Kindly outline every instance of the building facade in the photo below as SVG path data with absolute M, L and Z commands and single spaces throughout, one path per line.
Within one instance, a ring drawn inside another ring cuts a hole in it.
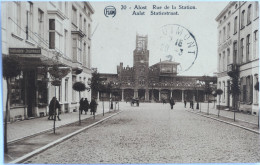
M 216 20 L 218 23 L 218 36 L 219 40 L 218 45 L 218 88 L 222 89 L 224 93 L 218 98 L 222 106 L 229 108 L 229 107 L 234 108 L 236 104 L 240 111 L 247 111 L 256 114 L 258 113 L 258 91 L 253 87 L 258 83 L 259 67 L 259 44 L 258 40 L 259 18 L 259 6 L 258 1 L 241 1 L 237 2 L 233 1 L 228 4 L 217 17 Z M 238 70 L 238 76 L 240 92 L 239 97 L 236 99 L 229 93 L 232 82 L 231 78 L 228 74 L 234 70 Z
M 63 112 L 70 112 L 78 107 L 79 97 L 90 97 L 90 93 L 86 91 L 79 96 L 72 88 L 73 83 L 77 81 L 83 81 L 87 86 L 87 82 L 91 77 L 91 40 L 92 16 L 94 10 L 89 2 L 31 2 L 29 1 L 25 2 L 12 1 L 8 2 L 1 2 L 2 7 L 1 11 L 2 17 L 2 56 L 12 56 L 18 59 L 22 69 L 21 75 L 11 79 L 11 92 L 9 100 L 10 109 L 9 120 L 14 120 L 18 118 L 25 119 L 32 117 L 36 117 L 41 114 L 48 115 L 48 104 L 52 97 L 56 96 L 61 103 Z M 60 79 L 61 86 L 52 86 L 54 78 L 50 75 L 50 71 L 53 66 L 57 66 L 61 69 L 66 69 L 70 71 L 64 78 Z M 3 102 L 5 105 L 6 99 L 7 87 L 6 80 L 3 79 Z M 7 111 L 4 106 L 4 113 Z
M 161 61 L 151 66 L 149 66 L 148 36 L 144 36 L 136 35 L 136 47 L 133 53 L 133 67 L 124 67 L 122 62 L 117 68 L 117 74 L 109 74 L 101 73 L 100 76 L 105 81 L 101 82 L 105 85 L 111 85 L 112 89 L 117 89 L 110 92 L 99 92 L 98 99 L 107 99 L 117 95 L 118 100 L 125 101 L 131 100 L 133 98 L 139 98 L 139 100 L 146 102 L 159 102 L 164 100 L 168 101 L 170 97 L 173 97 L 175 101 L 192 101 L 206 101 L 205 86 L 205 81 L 213 85 L 216 83 L 217 77 L 201 76 L 178 76 L 177 69 L 179 63 L 171 61 Z

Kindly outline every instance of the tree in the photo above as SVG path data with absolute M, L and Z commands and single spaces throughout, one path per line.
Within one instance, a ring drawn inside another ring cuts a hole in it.
M 3 64 L 3 76 L 7 83 L 7 92 L 6 109 L 5 117 L 4 134 L 4 152 L 7 153 L 8 153 L 7 140 L 7 120 L 9 120 L 9 97 L 11 89 L 10 88 L 10 78 L 16 77 L 16 76 L 20 75 L 21 71 L 21 67 L 18 59 L 14 57 L 8 56 L 3 56 L 2 62 Z
M 237 67 L 234 67 L 234 69 L 232 71 L 228 72 L 228 74 L 231 78 L 230 87 L 229 93 L 232 95 L 233 99 L 233 108 L 236 110 L 238 110 L 238 101 L 240 93 L 239 77 L 239 71 Z
M 218 116 L 219 118 L 220 108 L 220 95 L 224 94 L 223 93 L 223 90 L 221 89 L 217 89 L 216 92 L 217 95 L 219 95 L 219 103 L 218 112 Z
M 100 75 L 97 71 L 93 71 L 95 72 L 92 72 L 92 77 L 90 86 L 92 93 L 91 92 L 92 96 L 92 97 L 97 96 L 97 92 L 100 91 L 101 87 L 102 89 L 103 87 L 101 83 Z
M 78 92 L 79 92 L 79 99 L 81 97 L 80 95 L 80 91 L 81 92 L 86 90 L 86 87 L 84 83 L 80 82 L 75 82 L 73 85 L 73 89 Z M 79 109 L 79 125 L 81 125 L 81 113 Z

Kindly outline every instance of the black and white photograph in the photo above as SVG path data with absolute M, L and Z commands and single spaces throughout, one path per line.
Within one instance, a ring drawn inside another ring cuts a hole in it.
M 259 95 L 259 1 L 88 1 L 1 1 L 1 69 L 2 78 L 1 85 L 2 127 L 1 148 L 2 154 L 1 163 L 8 164 L 165 164 L 224 163 L 260 163 Z

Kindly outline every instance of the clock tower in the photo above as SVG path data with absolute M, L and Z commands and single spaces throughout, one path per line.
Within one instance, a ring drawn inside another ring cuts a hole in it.
M 148 81 L 149 65 L 149 50 L 147 50 L 148 42 L 148 36 L 141 36 L 137 34 L 136 37 L 136 47 L 133 53 L 134 58 L 133 65 L 135 70 L 134 71 L 135 88 L 134 97 L 138 97 L 147 101 L 149 100 L 149 92 L 148 87 L 149 79 Z

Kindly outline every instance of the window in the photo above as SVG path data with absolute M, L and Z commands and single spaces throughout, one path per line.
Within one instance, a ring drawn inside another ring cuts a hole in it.
M 68 32 L 65 28 L 64 33 L 64 55 L 67 56 L 68 55 L 67 48 L 68 36 Z
M 55 19 L 49 19 L 49 49 L 55 49 Z
M 223 53 L 223 65 L 222 68 L 223 66 L 223 71 L 226 71 L 226 61 L 225 50 Z
M 226 91 L 225 82 L 223 80 L 223 102 L 225 102 L 225 97 Z
M 72 7 L 72 23 L 77 26 L 77 11 L 75 7 L 73 5 Z
M 219 31 L 219 44 L 221 44 L 221 31 Z
M 87 34 L 87 23 L 85 18 L 84 20 L 84 24 L 83 27 L 84 25 L 83 30 L 84 34 Z
M 91 26 L 92 25 L 88 24 L 88 37 L 90 40 L 91 36 Z
M 244 23 L 245 15 L 245 10 L 243 10 L 241 16 L 241 29 L 245 28 L 244 27 Z
M 258 39 L 258 30 L 255 30 L 254 33 L 254 41 L 256 42 Z
M 11 107 L 24 105 L 24 99 L 25 101 L 24 92 L 25 92 L 24 89 L 24 84 L 25 86 L 24 82 L 23 75 L 22 73 L 21 75 L 14 78 L 11 78 L 10 81 L 10 86 L 11 90 L 10 97 L 10 103 Z
M 33 12 L 33 6 L 32 2 L 27 2 L 26 9 L 26 38 L 27 40 L 32 37 L 32 34 L 31 34 L 33 30 L 32 28 L 33 18 L 32 16 Z
M 247 38 L 246 43 L 247 41 L 246 46 L 246 62 L 250 61 L 249 60 L 250 52 L 250 35 L 247 35 Z
M 227 40 L 226 39 L 226 27 L 224 27 L 223 30 L 223 41 Z
M 221 54 L 219 54 L 219 72 L 223 71 L 222 70 L 221 65 Z
M 233 63 L 236 64 L 237 64 L 237 42 L 234 42 L 233 45 Z
M 243 63 L 244 54 L 243 50 L 244 52 L 244 39 L 242 37 L 241 42 L 241 46 L 240 50 L 241 56 L 241 63 Z
M 247 24 L 250 24 L 251 22 L 251 3 L 248 7 L 247 20 Z
M 65 79 L 65 99 L 64 97 L 66 103 L 67 101 L 68 103 L 68 79 Z
M 78 62 L 82 63 L 82 41 L 80 38 L 78 41 L 78 46 L 77 59 Z
M 12 25 L 13 29 L 12 29 L 14 34 L 19 35 L 20 35 L 21 31 L 22 30 L 18 27 L 21 26 L 21 2 L 13 2 L 13 8 L 12 12 L 13 14 L 13 18 L 12 18 L 14 22 L 13 24 L 12 22 Z
M 237 32 L 237 15 L 234 20 L 234 34 L 238 33 Z
M 44 12 L 40 9 L 38 9 L 38 27 L 39 25 L 38 30 L 39 40 L 39 44 L 44 41 Z
M 259 4 L 257 0 L 255 3 L 255 17 L 256 19 L 259 15 Z
M 90 69 L 90 57 L 91 59 L 90 54 L 90 45 L 88 48 L 88 66 Z
M 76 102 L 76 91 L 72 89 L 72 102 Z M 74 74 L 72 77 L 72 83 L 73 85 L 76 81 L 76 77 Z
M 254 43 L 253 52 L 254 50 L 253 55 L 254 57 L 253 58 L 255 59 L 257 55 L 258 57 L 258 30 L 255 30 L 254 33 Z
M 82 32 L 82 15 L 80 14 L 79 27 L 79 28 Z
M 227 38 L 230 38 L 230 21 L 227 26 Z
M 231 64 L 230 63 L 230 49 L 227 49 L 227 65 Z

